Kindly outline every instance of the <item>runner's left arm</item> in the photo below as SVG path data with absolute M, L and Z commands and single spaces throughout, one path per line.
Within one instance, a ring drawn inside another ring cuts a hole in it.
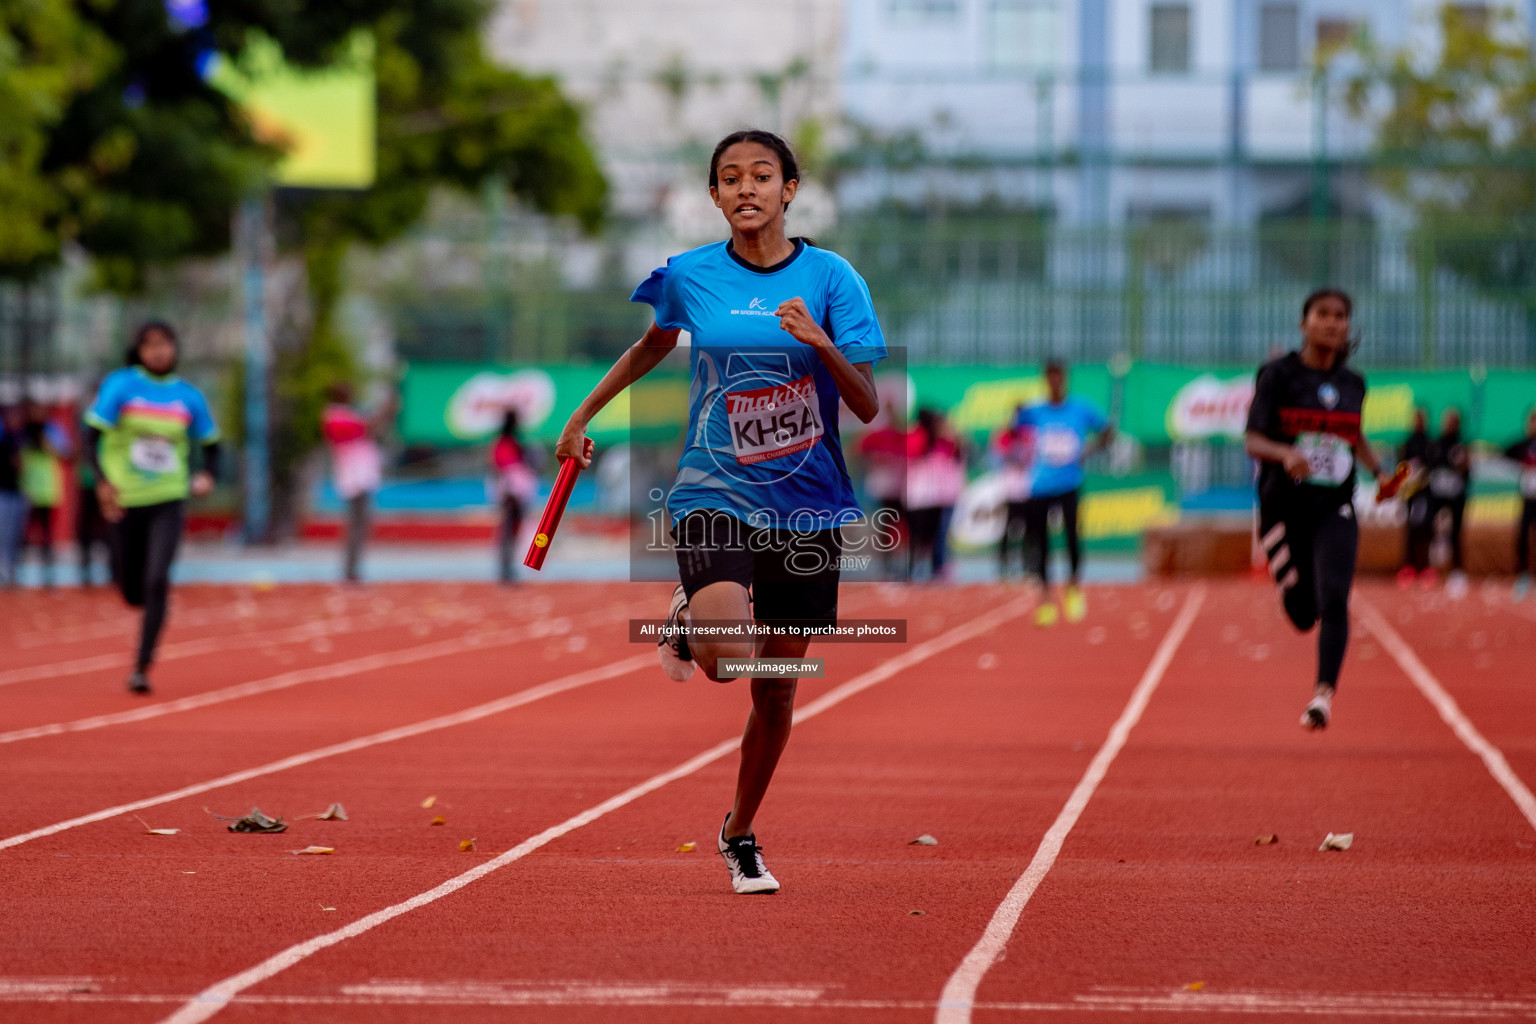
M 1379 483 L 1385 479 L 1384 472 L 1367 437 L 1362 432 L 1354 442 L 1353 449 L 1357 461 L 1366 468 Z
M 220 458 L 220 433 L 207 405 L 206 399 L 199 390 L 192 389 L 192 398 L 187 402 L 191 407 L 192 418 L 189 427 L 190 438 L 202 447 L 202 469 L 191 474 L 190 489 L 192 496 L 204 496 L 212 491 L 217 474 Z
M 833 377 L 843 400 L 862 422 L 870 423 L 879 412 L 879 401 L 873 378 L 873 364 L 866 362 L 852 364 L 826 332 L 811 316 L 803 300 L 798 297 L 783 302 L 777 310 L 781 328 L 801 343 L 814 348 Z
M 1116 435 L 1116 429 L 1113 423 L 1095 408 L 1090 410 L 1092 420 L 1089 425 L 1095 433 L 1084 454 L 1088 455 L 1100 451 L 1106 451 L 1113 442 Z

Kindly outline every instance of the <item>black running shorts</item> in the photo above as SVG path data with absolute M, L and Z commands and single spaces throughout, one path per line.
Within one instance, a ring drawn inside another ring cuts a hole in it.
M 681 581 L 690 601 L 696 592 L 713 583 L 731 581 L 748 589 L 753 599 L 753 616 L 757 621 L 815 626 L 836 623 L 841 543 L 837 529 L 802 532 L 752 527 L 725 512 L 699 512 L 687 513 L 673 530 Z

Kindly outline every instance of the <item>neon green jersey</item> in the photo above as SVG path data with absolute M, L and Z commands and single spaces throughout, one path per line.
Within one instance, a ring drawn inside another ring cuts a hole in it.
M 218 440 L 218 432 L 203 395 L 194 386 L 174 375 L 157 377 L 136 366 L 113 371 L 103 382 L 93 405 L 85 417 L 87 423 L 103 432 L 99 454 L 102 471 L 119 493 L 119 502 L 125 507 L 139 507 L 187 498 L 190 488 L 189 450 L 193 441 L 204 445 Z

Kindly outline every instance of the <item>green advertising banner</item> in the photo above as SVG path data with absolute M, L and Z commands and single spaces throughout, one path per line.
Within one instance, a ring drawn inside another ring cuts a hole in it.
M 1483 388 L 1479 421 L 1479 437 L 1505 448 L 1524 436 L 1527 419 L 1532 411 L 1536 411 L 1536 371 L 1490 373 Z
M 517 410 L 524 437 L 551 444 L 577 406 L 599 381 L 607 368 L 590 366 L 546 366 L 504 367 L 486 364 L 432 363 L 409 366 L 404 378 L 398 430 L 406 443 L 447 447 L 486 441 L 499 430 L 507 410 Z M 601 444 L 632 439 L 636 433 L 654 433 L 657 439 L 673 436 L 687 422 L 688 380 L 675 373 L 654 373 L 614 401 L 589 425 L 588 435 Z
M 489 364 L 427 363 L 410 366 L 404 379 L 399 431 L 406 443 L 447 447 L 482 442 L 497 432 L 507 408 L 518 410 L 525 437 L 551 443 L 575 407 L 600 380 L 605 366 L 500 366 Z M 1364 427 L 1370 438 L 1395 445 L 1408 433 L 1414 408 L 1427 408 L 1433 433 L 1445 408 L 1461 409 L 1468 436 L 1503 446 L 1522 435 L 1526 414 L 1536 403 L 1536 372 L 1492 371 L 1479 382 L 1470 371 L 1381 371 L 1369 373 Z M 1255 371 L 1247 368 L 1207 368 L 1136 364 L 1120 379 L 1119 429 L 1147 445 L 1164 445 L 1174 441 L 1240 441 L 1252 392 Z M 943 410 L 957 430 L 979 441 L 1010 423 L 1015 406 L 1043 398 L 1044 382 L 1037 367 L 980 366 L 899 368 L 888 365 L 876 377 L 883 394 L 905 389 L 909 415 L 924 406 Z M 680 362 L 658 369 L 604 410 L 589 427 L 589 435 L 602 444 L 622 440 L 668 440 L 686 425 L 689 386 Z M 1117 381 L 1103 365 L 1084 365 L 1071 369 L 1068 390 L 1107 411 L 1114 409 Z
M 1507 443 L 1523 431 L 1524 411 L 1536 403 L 1536 373 L 1505 371 L 1489 373 L 1480 387 L 1470 371 L 1373 371 L 1366 374 L 1369 389 L 1364 412 L 1364 431 L 1373 441 L 1399 443 L 1410 431 L 1414 408 L 1426 408 L 1432 433 L 1437 432 L 1440 415 L 1452 406 L 1462 412 L 1465 433 L 1477 440 Z M 1174 441 L 1224 440 L 1237 442 L 1242 437 L 1256 374 L 1253 369 L 1214 369 L 1137 364 L 1131 368 L 1124 382 L 1121 429 L 1146 444 L 1164 444 Z
M 1044 377 L 1039 367 L 977 366 L 914 367 L 909 370 L 915 393 L 912 411 L 929 406 L 945 411 L 952 425 L 960 432 L 986 436 L 1010 425 L 1017 406 L 1043 400 L 1045 393 Z M 1107 368 L 1101 365 L 1086 365 L 1070 369 L 1068 381 L 1070 391 L 1108 412 L 1111 404 L 1113 381 Z

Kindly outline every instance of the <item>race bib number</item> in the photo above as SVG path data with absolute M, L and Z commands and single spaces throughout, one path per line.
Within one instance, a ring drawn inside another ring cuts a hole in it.
M 1083 446 L 1082 439 L 1076 431 L 1066 428 L 1044 428 L 1038 437 L 1037 450 L 1040 460 L 1048 466 L 1057 467 L 1075 464 L 1081 456 Z
M 144 473 L 159 475 L 172 474 L 180 468 L 175 443 L 169 438 L 153 435 L 142 435 L 131 440 L 129 447 L 129 460 L 134 469 Z
M 739 465 L 751 465 L 779 458 L 808 449 L 819 443 L 824 431 L 816 388 L 812 377 L 808 375 L 790 383 L 752 390 L 726 393 L 727 410 L 733 450 Z
M 1536 466 L 1528 466 L 1522 471 L 1520 479 L 1520 490 L 1523 497 L 1527 499 L 1536 500 Z
M 1342 438 L 1332 434 L 1318 433 L 1304 433 L 1298 436 L 1295 447 L 1306 458 L 1309 468 L 1305 482 L 1316 485 L 1337 486 L 1349 479 L 1354 464 L 1351 445 Z

